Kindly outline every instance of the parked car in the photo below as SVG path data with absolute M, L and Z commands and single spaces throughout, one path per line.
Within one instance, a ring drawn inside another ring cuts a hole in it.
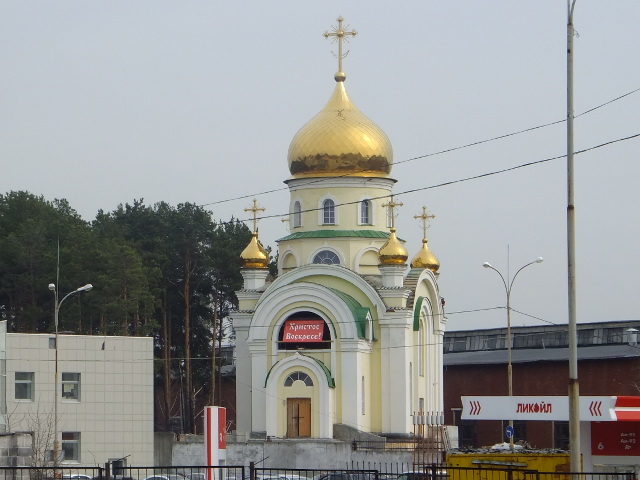
M 165 474 L 161 475 L 153 475 L 145 478 L 144 480 L 185 480 L 185 478 L 183 475 L 171 474 Z
M 61 477 L 66 480 L 92 480 L 93 477 L 89 475 L 83 474 L 65 474 Z
M 191 473 L 186 474 L 186 479 L 189 480 L 206 480 L 206 475 L 205 473 L 193 472 Z
M 359 473 L 337 472 L 330 472 L 332 473 L 323 474 L 317 477 L 316 476 L 316 480 L 376 480 L 376 474 L 372 472 Z
M 447 478 L 447 473 L 445 469 L 437 469 L 435 478 L 433 475 L 433 471 L 428 467 L 425 471 L 416 471 L 404 472 L 400 474 L 396 477 L 396 480 L 443 480 Z
M 131 476 L 115 475 L 111 475 L 109 480 L 137 480 L 136 478 Z M 95 476 L 90 479 L 92 480 L 104 480 L 105 477 Z M 82 479 L 77 479 L 80 480 L 84 480 Z
M 289 473 L 278 474 L 278 479 L 281 480 L 309 480 L 309 478 L 305 476 L 297 474 Z

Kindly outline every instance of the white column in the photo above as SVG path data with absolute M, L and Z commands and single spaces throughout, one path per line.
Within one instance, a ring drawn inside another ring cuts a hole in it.
M 268 269 L 241 269 L 241 274 L 244 280 L 244 290 L 255 290 L 264 286 L 266 282 L 266 279 L 269 273 Z
M 343 340 L 341 342 L 342 351 L 341 356 L 341 361 L 340 382 L 342 386 L 342 416 L 341 423 L 360 429 L 362 393 L 361 390 L 361 382 L 362 370 L 361 359 L 358 353 L 358 348 L 359 340 Z
M 267 349 L 266 340 L 254 340 L 249 346 L 251 362 L 251 409 L 252 421 L 251 432 L 266 432 L 266 395 L 265 382 L 268 372 Z M 275 412 L 269 412 L 269 414 L 275 414 Z
M 236 426 L 236 430 L 239 434 L 246 435 L 247 440 L 251 430 L 252 409 L 251 402 L 251 365 L 247 340 L 251 318 L 250 314 L 233 313 L 233 318 L 234 328 L 236 332 Z
M 382 428 L 384 433 L 410 433 L 412 429 L 410 392 L 411 382 L 409 375 L 410 350 L 407 346 L 409 342 L 410 327 L 412 323 L 411 313 L 403 312 L 396 313 L 388 313 L 386 317 L 380 320 L 381 328 L 381 361 Z
M 385 288 L 396 288 L 404 286 L 404 281 L 405 273 L 407 269 L 407 265 L 379 265 L 379 269 L 381 273 L 382 277 L 382 286 Z

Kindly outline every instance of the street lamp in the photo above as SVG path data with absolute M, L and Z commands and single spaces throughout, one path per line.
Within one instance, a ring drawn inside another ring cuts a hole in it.
M 505 279 L 501 272 L 494 267 L 488 262 L 483 262 L 483 267 L 493 270 L 499 275 L 504 285 L 506 294 L 507 324 L 507 340 L 506 338 L 508 355 L 508 396 L 513 397 L 512 378 L 512 347 L 511 332 L 510 297 L 513 284 L 518 274 L 527 267 L 536 263 L 540 263 L 544 260 L 541 256 L 536 259 L 519 268 L 511 280 Z M 508 421 L 511 428 L 510 445 L 510 450 L 514 450 L 513 420 L 512 419 Z
M 58 427 L 58 379 L 59 375 L 58 360 L 58 333 L 59 311 L 61 306 L 66 299 L 75 294 L 89 291 L 94 287 L 90 284 L 87 284 L 67 294 L 58 302 L 58 291 L 54 283 L 49 283 L 48 288 L 54 293 L 55 301 L 54 314 L 55 336 L 55 371 L 54 394 L 54 445 L 53 454 L 54 466 L 57 466 L 59 454 Z

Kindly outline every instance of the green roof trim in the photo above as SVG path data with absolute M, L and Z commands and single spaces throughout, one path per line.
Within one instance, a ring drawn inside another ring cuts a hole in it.
M 423 296 L 419 296 L 416 300 L 415 306 L 414 308 L 414 312 L 413 331 L 419 331 L 420 329 L 420 314 L 424 298 Z
M 352 237 L 361 238 L 372 238 L 387 239 L 389 236 L 389 232 L 373 230 L 316 230 L 314 231 L 296 232 L 276 240 L 276 242 L 280 242 L 292 240 L 312 238 L 354 238 Z
M 320 360 L 316 358 L 312 357 L 308 355 L 304 355 L 297 352 L 302 356 L 312 359 L 317 363 L 318 363 L 321 368 L 325 374 L 327 379 L 327 383 L 329 388 L 335 388 L 335 379 L 332 377 L 331 372 L 327 366 Z M 271 371 L 275 368 L 277 364 L 283 360 L 278 360 L 269 370 L 265 378 L 264 388 L 266 388 Z M 284 358 L 290 358 L 289 356 Z
M 328 387 L 331 388 L 335 388 L 335 381 L 331 374 L 330 370 L 322 361 L 318 359 L 313 357 L 308 357 L 311 358 L 317 362 L 324 372 L 327 379 Z
M 341 298 L 352 312 L 356 325 L 358 337 L 362 339 L 366 339 L 366 331 L 367 317 L 370 312 L 369 308 L 363 306 L 355 299 L 349 295 L 335 288 L 326 287 Z

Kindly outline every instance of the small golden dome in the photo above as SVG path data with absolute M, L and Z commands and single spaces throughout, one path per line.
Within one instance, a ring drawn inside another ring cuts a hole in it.
M 251 240 L 246 248 L 242 252 L 240 256 L 242 261 L 242 268 L 249 269 L 264 269 L 268 268 L 269 258 L 270 260 L 269 254 L 258 239 L 258 233 L 254 232 Z
M 351 175 L 362 176 L 387 177 L 390 173 L 393 156 L 391 143 L 386 134 L 351 102 L 346 92 L 343 79 L 336 78 L 337 82 L 335 90 L 327 105 L 312 119 L 297 132 L 290 145 L 288 155 L 289 170 L 294 177 Z
M 425 268 L 430 270 L 434 272 L 434 273 L 438 271 L 440 267 L 440 262 L 433 252 L 429 249 L 428 244 L 428 239 L 424 238 L 422 242 L 423 243 L 422 247 L 419 252 L 415 255 L 410 264 L 411 268 Z
M 395 232 L 396 232 L 396 228 L 391 228 L 389 238 L 385 244 L 379 249 L 379 260 L 381 265 L 405 265 L 408 258 L 408 252 L 402 244 L 397 238 Z

